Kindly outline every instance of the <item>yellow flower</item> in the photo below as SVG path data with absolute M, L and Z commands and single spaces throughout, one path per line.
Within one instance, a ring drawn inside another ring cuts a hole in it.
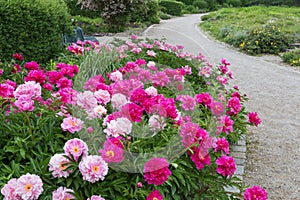
M 244 48 L 245 44 L 243 41 L 240 45 L 240 48 Z

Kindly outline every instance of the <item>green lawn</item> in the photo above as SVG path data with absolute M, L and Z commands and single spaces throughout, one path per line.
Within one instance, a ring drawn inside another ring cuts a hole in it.
M 233 8 L 224 8 L 217 11 L 211 13 L 203 18 L 204 22 L 199 25 L 204 30 L 209 32 L 213 36 L 218 39 L 225 41 L 227 36 L 232 36 L 241 34 L 246 33 L 255 28 L 258 28 L 264 25 L 272 23 L 276 24 L 278 28 L 285 32 L 289 34 L 298 34 L 300 37 L 300 7 L 276 7 L 254 6 L 255 7 Z

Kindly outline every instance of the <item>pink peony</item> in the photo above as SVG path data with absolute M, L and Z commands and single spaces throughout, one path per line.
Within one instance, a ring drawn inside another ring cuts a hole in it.
M 46 78 L 46 75 L 43 70 L 32 70 L 26 75 L 28 76 L 24 77 L 24 81 L 26 82 L 30 81 L 34 81 L 41 84 L 45 82 Z
M 222 151 L 226 153 L 227 154 L 231 153 L 229 151 L 229 145 L 228 141 L 224 138 L 219 138 L 215 140 L 213 144 L 214 150 L 214 152 L 221 151 L 222 153 Z
M 70 193 L 74 193 L 75 192 L 71 189 L 70 189 L 63 187 L 59 187 L 58 189 L 52 192 L 52 200 L 75 200 L 75 197 Z
M 9 180 L 7 184 L 6 183 L 2 189 L 1 188 L 1 193 L 4 197 L 4 200 L 21 200 L 21 198 L 15 191 L 17 183 L 18 185 L 18 180 L 15 178 L 13 178 Z
M 14 103 L 17 108 L 21 111 L 33 111 L 34 109 L 34 101 L 25 96 L 22 96 L 18 98 L 15 102 L 16 103 Z
M 237 115 L 241 109 L 242 107 L 240 101 L 241 100 L 237 97 L 232 97 L 228 100 L 227 105 L 228 110 L 229 108 L 228 114 L 231 115 Z
M 141 122 L 143 113 L 143 108 L 140 106 L 134 103 L 128 103 L 124 105 L 123 105 L 121 109 L 121 113 L 125 116 L 132 122 Z
M 182 106 L 183 110 L 188 111 L 188 110 L 193 111 L 195 106 L 196 106 L 196 102 L 194 98 L 188 95 L 178 95 L 176 99 L 177 100 L 181 102 L 181 108 Z
M 118 163 L 123 161 L 124 158 L 123 155 L 124 152 L 123 147 L 119 147 L 119 146 L 111 142 L 111 140 L 106 140 L 104 144 L 104 149 L 98 151 L 101 155 L 104 160 L 108 163 L 115 162 L 113 163 Z
M 146 52 L 149 57 L 156 57 L 156 53 L 154 51 L 150 50 L 149 50 Z
M 244 193 L 244 200 L 266 200 L 268 199 L 268 195 L 266 191 L 262 188 L 258 186 L 254 186 L 251 188 L 247 188 Z
M 210 94 L 206 92 L 207 93 L 203 93 L 197 94 L 196 93 L 195 98 L 197 102 L 204 105 L 205 106 L 210 106 L 211 102 L 212 104 L 213 99 L 210 95 Z
M 100 90 L 98 90 L 94 92 L 94 96 L 98 102 L 98 103 L 106 105 L 110 100 L 110 93 L 106 90 L 98 89 Z
M 168 178 L 172 173 L 169 169 L 169 164 L 166 158 L 153 158 L 144 164 L 144 178 L 148 184 L 155 184 L 156 186 L 161 185 L 166 181 L 168 180 Z
M 236 165 L 233 157 L 223 155 L 216 160 L 216 164 L 218 165 L 217 169 L 217 173 L 221 174 L 223 176 L 229 176 L 234 174 L 236 170 Z
M 21 72 L 21 66 L 19 64 L 15 63 L 13 64 L 15 65 L 13 65 L 11 73 L 13 74 L 17 74 L 15 73 L 19 72 L 17 73 Z
M 47 74 L 49 83 L 54 84 L 56 84 L 58 81 L 59 80 L 63 77 L 63 74 L 61 72 L 55 71 L 49 71 L 45 74 Z
M 146 93 L 150 96 L 156 96 L 158 93 L 156 88 L 152 86 L 146 89 L 145 90 Z
M 155 86 L 159 86 L 163 87 L 167 85 L 170 81 L 169 77 L 167 76 L 165 72 L 158 72 L 154 74 L 151 79 L 153 85 Z
M 224 106 L 221 102 L 213 101 L 212 102 L 210 105 L 210 108 L 212 112 L 213 115 L 215 116 L 219 116 L 223 114 L 224 114 Z
M 3 70 L 1 68 L 0 71 L 0 77 L 3 73 Z
M 132 34 L 130 35 L 132 40 L 137 40 L 138 38 L 138 36 L 134 34 Z
M 63 123 L 61 125 L 61 129 L 62 127 L 63 131 L 68 131 L 72 133 L 74 133 L 80 131 L 82 129 L 83 125 L 84 122 L 79 119 L 75 118 L 71 116 L 70 117 L 64 118 Z
M 248 122 L 249 122 L 255 125 L 256 126 L 257 126 L 261 123 L 261 119 L 259 118 L 258 113 L 254 112 L 249 112 L 248 115 Z
M 14 53 L 13 55 L 13 59 L 21 61 L 25 60 L 24 59 L 23 55 L 18 53 Z
M 51 84 L 49 83 L 47 83 L 43 85 L 43 88 L 49 91 L 52 91 L 53 89 Z
M 193 161 L 196 166 L 197 169 L 199 170 L 203 169 L 205 164 L 208 165 L 210 165 L 210 156 L 207 148 L 201 147 L 203 146 L 199 146 L 197 147 L 193 147 L 190 149 L 194 152 L 190 155 L 191 160 Z
M 23 97 L 27 97 L 28 99 L 37 98 L 41 96 L 41 86 L 40 84 L 33 81 L 28 81 L 23 84 L 18 86 L 14 92 L 14 97 L 18 99 L 19 98 L 22 96 Z
M 0 97 L 5 98 L 9 98 L 13 97 L 14 91 L 14 87 L 9 84 L 5 83 L 6 84 L 1 84 L 0 82 Z
M 66 158 L 63 156 L 66 154 L 54 154 L 56 155 L 52 156 L 50 160 L 48 165 L 49 167 L 49 171 L 52 172 L 52 175 L 57 178 L 61 178 L 62 177 L 67 178 L 72 171 L 72 170 L 65 171 L 67 170 L 65 169 L 69 166 L 67 165 L 70 161 Z
M 26 175 L 22 175 L 18 180 L 16 186 L 15 192 L 24 200 L 37 200 L 40 195 L 43 191 L 43 183 L 40 177 L 34 174 L 31 174 L 27 173 Z
M 163 197 L 158 190 L 155 190 L 151 192 L 146 198 L 146 200 L 163 200 Z
M 222 132 L 226 133 L 228 136 L 228 132 L 233 132 L 233 125 L 234 121 L 230 119 L 230 117 L 225 115 L 221 117 L 220 116 L 219 123 L 223 126 L 219 126 L 217 127 L 218 131 L 217 129 L 217 134 L 221 133 Z
M 189 122 L 185 123 L 182 123 L 180 129 L 180 134 L 182 138 L 182 142 L 184 147 L 187 148 L 199 142 L 199 140 L 201 140 L 205 139 L 208 135 L 208 134 L 204 129 L 200 128 L 198 124 Z
M 227 78 L 222 76 L 218 76 L 217 79 L 222 85 L 226 85 L 228 80 Z
M 70 156 L 72 155 L 76 161 L 77 161 L 80 156 L 82 156 L 82 158 L 86 157 L 88 154 L 88 147 L 86 143 L 80 139 L 76 138 L 68 140 L 65 144 L 63 148 L 66 155 Z
M 142 52 L 142 49 L 137 47 L 134 47 L 131 51 L 136 54 L 138 54 Z
M 209 67 L 202 67 L 201 69 L 200 67 L 199 76 L 203 76 L 207 78 L 210 77 L 211 73 L 212 75 L 211 68 Z
M 39 68 L 39 66 L 37 62 L 31 61 L 33 62 L 29 62 L 25 63 L 24 68 L 28 69 L 29 70 L 38 70 Z
M 142 182 L 138 182 L 137 185 L 138 188 L 142 188 L 143 185 Z
M 99 195 L 99 196 L 94 195 L 89 198 L 86 200 L 106 200 L 104 198 Z
M 108 166 L 101 156 L 94 155 L 90 155 L 83 158 L 81 162 L 79 164 L 79 169 L 83 177 L 83 180 L 90 181 L 88 182 L 94 183 L 97 181 L 101 180 L 103 181 L 108 172 Z
M 103 118 L 101 117 L 107 113 L 107 112 L 106 108 L 104 106 L 100 105 L 99 105 L 95 107 L 93 111 L 93 116 L 91 117 L 95 117 L 94 116 L 99 118 Z
M 56 83 L 56 86 L 59 88 L 68 88 L 72 87 L 73 83 L 72 85 L 72 80 L 65 77 L 60 78 Z

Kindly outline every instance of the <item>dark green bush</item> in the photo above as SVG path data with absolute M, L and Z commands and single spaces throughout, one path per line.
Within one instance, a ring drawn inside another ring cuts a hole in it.
M 279 28 L 272 24 L 271 24 L 264 27 L 253 29 L 245 40 L 240 43 L 239 46 L 240 48 L 250 54 L 256 55 L 259 54 L 277 54 L 286 50 L 293 41 L 293 38 L 282 32 L 281 32 Z
M 175 1 L 173 0 L 163 0 L 160 2 L 160 6 L 162 7 L 163 12 L 164 12 L 171 15 L 176 16 L 182 16 L 182 11 L 184 7 L 184 3 Z
M 196 7 L 192 5 L 189 5 L 185 7 L 183 11 L 184 14 L 198 14 L 199 12 L 199 11 L 198 7 Z
M 242 4 L 241 0 L 227 0 L 226 2 L 229 6 L 236 7 L 240 7 Z
M 62 43 L 62 34 L 65 32 L 70 31 L 70 26 L 71 21 L 65 4 L 63 0 L 9 0 L 11 1 L 4 0 L 0 0 L 0 54 L 5 61 L 11 58 L 12 54 L 16 52 L 21 53 L 25 56 L 26 60 L 34 60 L 43 64 L 53 58 L 64 49 Z
M 147 0 L 142 3 L 142 6 L 140 2 L 139 2 L 134 5 L 132 9 L 133 9 L 133 12 L 131 12 L 130 17 L 130 21 L 133 22 L 148 22 L 152 24 L 155 23 L 159 23 L 160 19 L 159 18 L 159 13 L 160 9 L 159 5 L 158 0 Z
M 185 4 L 186 5 L 193 5 L 193 0 L 176 0 L 179 1 Z
M 204 0 L 195 0 L 193 3 L 193 5 L 199 8 L 200 9 L 204 9 L 208 8 L 208 3 Z

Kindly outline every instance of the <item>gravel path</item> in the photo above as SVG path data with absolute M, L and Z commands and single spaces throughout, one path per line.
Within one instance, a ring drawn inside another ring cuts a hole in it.
M 234 84 L 238 84 L 242 92 L 247 94 L 250 99 L 246 106 L 249 111 L 257 111 L 264 122 L 257 128 L 250 128 L 248 138 L 251 144 L 248 147 L 248 152 L 246 166 L 246 173 L 244 177 L 245 184 L 251 186 L 256 184 L 265 188 L 269 194 L 269 199 L 276 200 L 282 199 L 289 200 L 293 200 L 300 199 L 300 100 L 300 75 L 299 71 L 281 64 L 279 59 L 271 56 L 257 57 L 248 56 L 236 51 L 232 48 L 211 39 L 198 29 L 197 25 L 200 21 L 200 15 L 190 15 L 186 16 L 165 21 L 148 29 L 143 35 L 150 38 L 167 38 L 167 41 L 173 44 L 183 44 L 187 51 L 194 53 L 202 52 L 212 64 L 218 64 L 222 57 L 226 58 L 231 64 L 231 69 L 234 73 L 235 77 Z

